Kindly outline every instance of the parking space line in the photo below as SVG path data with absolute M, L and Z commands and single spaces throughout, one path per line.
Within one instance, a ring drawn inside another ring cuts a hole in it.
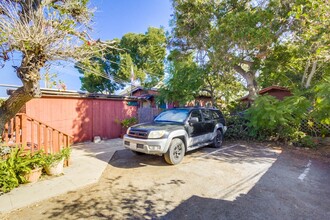
M 310 159 L 307 165 L 306 164 L 306 169 L 304 171 L 300 176 L 299 174 L 298 180 L 299 178 L 302 182 L 307 175 L 310 170 L 311 162 L 311 161 Z
M 200 157 L 202 158 L 206 157 L 219 152 L 224 150 L 228 149 L 238 146 L 240 146 L 236 144 L 225 148 L 222 148 L 218 150 L 212 152 L 202 156 Z

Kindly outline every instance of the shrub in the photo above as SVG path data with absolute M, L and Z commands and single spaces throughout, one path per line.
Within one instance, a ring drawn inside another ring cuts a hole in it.
M 300 130 L 300 126 L 302 119 L 306 117 L 307 110 L 310 106 L 310 102 L 306 98 L 302 96 L 297 95 L 295 96 L 287 97 L 282 101 L 277 100 L 275 97 L 269 96 L 264 96 L 258 97 L 250 109 L 247 110 L 247 116 L 249 120 L 248 124 L 250 131 L 250 135 L 258 139 L 279 140 L 285 141 L 292 140 L 296 140 L 301 134 Z
M 295 143 L 296 146 L 302 147 L 315 148 L 317 145 L 316 141 L 315 143 L 312 137 L 307 135 L 305 136 L 304 136 L 298 139 Z
M 24 177 L 25 174 L 31 171 L 33 165 L 37 160 L 28 155 L 24 155 L 20 148 L 17 147 L 12 149 L 10 153 L 6 159 L 2 159 L 0 163 L 0 191 L 5 192 L 7 192 L 16 187 L 21 183 L 25 183 L 26 181 Z
M 247 125 L 248 121 L 243 117 L 245 116 L 237 115 L 230 115 L 232 116 L 227 116 L 226 119 L 227 130 L 225 134 L 226 138 L 226 139 L 237 140 L 246 140 L 251 138 L 249 134 L 248 126 Z
M 65 159 L 69 159 L 71 152 L 71 148 L 69 147 L 65 147 L 67 148 L 63 148 L 59 153 L 53 154 L 44 155 L 44 157 L 45 165 L 49 166 L 56 162 L 60 161 L 64 158 Z
M 137 124 L 138 121 L 137 120 L 135 117 L 130 117 L 132 118 L 127 118 L 120 121 L 121 120 L 117 119 L 115 121 L 116 123 L 121 125 L 123 128 L 127 128 L 135 124 Z
M 316 86 L 314 92 L 315 90 L 315 100 L 314 107 L 312 113 L 312 114 L 314 118 L 322 123 L 330 125 L 330 100 L 329 96 L 330 92 L 330 77 L 329 77 L 324 80 L 324 82 Z

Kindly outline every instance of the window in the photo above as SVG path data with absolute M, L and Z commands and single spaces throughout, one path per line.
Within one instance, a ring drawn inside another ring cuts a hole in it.
M 203 109 L 202 111 L 203 117 L 205 121 L 209 121 L 213 119 L 211 113 L 211 111 L 209 110 L 205 110 Z
M 199 118 L 198 119 L 198 121 L 201 122 L 202 121 L 202 117 L 200 111 L 198 110 L 193 110 L 191 113 L 191 117 Z
M 214 111 L 212 111 L 213 119 L 217 120 L 221 118 L 221 117 L 218 112 Z
M 184 122 L 186 119 L 188 115 L 189 111 L 188 109 L 170 109 L 172 110 L 168 110 L 164 112 L 163 112 L 156 117 L 154 121 L 159 122 Z

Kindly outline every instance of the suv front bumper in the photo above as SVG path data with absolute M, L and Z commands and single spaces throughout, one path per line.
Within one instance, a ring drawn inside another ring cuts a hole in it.
M 168 142 L 169 138 L 161 139 L 143 139 L 131 137 L 126 134 L 123 139 L 124 146 L 129 149 L 147 154 L 154 154 L 158 155 L 166 153 L 169 144 Z

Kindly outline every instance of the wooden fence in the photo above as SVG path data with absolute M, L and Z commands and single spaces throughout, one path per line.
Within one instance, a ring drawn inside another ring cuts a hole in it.
M 149 122 L 153 121 L 154 117 L 158 115 L 158 114 L 162 112 L 162 109 L 154 108 L 139 108 L 138 111 L 138 122 L 141 123 Z
M 2 136 L 4 142 L 8 145 L 16 145 L 21 146 L 24 150 L 28 150 L 32 151 L 42 150 L 46 153 L 51 153 L 51 154 L 59 152 L 62 149 L 69 146 L 72 142 L 73 138 L 69 135 L 58 130 L 46 124 L 26 115 L 27 114 L 19 113 L 5 125 L 5 130 Z

